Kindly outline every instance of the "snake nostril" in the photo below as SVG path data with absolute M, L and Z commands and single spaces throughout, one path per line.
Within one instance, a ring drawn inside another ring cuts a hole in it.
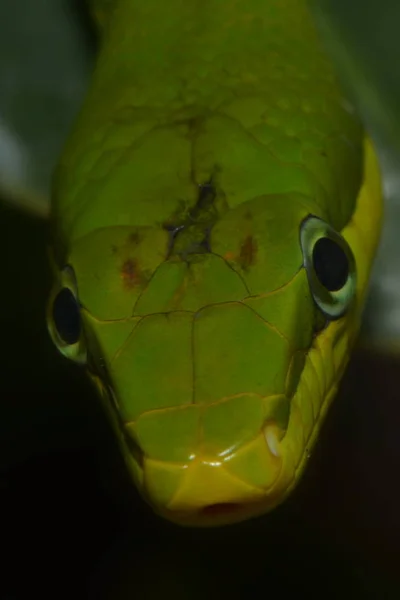
M 217 516 L 230 514 L 240 509 L 241 505 L 237 503 L 214 503 L 216 504 L 211 504 L 204 507 L 200 510 L 201 515 L 206 516 Z

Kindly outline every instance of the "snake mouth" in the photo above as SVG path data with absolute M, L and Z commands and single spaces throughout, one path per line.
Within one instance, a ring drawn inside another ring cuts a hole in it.
M 158 514 L 164 518 L 180 526 L 187 527 L 193 527 L 210 528 L 234 525 L 261 515 L 268 511 L 268 505 L 265 500 L 257 499 L 253 500 L 249 499 L 242 502 L 220 502 L 207 504 L 196 509 L 178 510 L 172 510 L 159 507 L 155 509 Z
M 228 502 L 226 503 L 216 503 L 208 505 L 204 507 L 199 510 L 199 515 L 207 518 L 215 516 L 216 517 L 232 515 L 238 512 L 243 509 L 243 505 L 236 503 L 232 503 Z

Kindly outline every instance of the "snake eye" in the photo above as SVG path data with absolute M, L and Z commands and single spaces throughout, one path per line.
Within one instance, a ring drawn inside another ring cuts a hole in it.
M 81 329 L 80 316 L 80 309 L 77 301 L 72 292 L 69 288 L 63 288 L 56 296 L 53 303 L 53 319 L 54 325 L 61 340 L 69 345 L 77 343 L 80 338 Z
M 317 240 L 313 249 L 313 261 L 315 273 L 321 284 L 329 291 L 334 292 L 342 289 L 345 285 L 349 275 L 349 261 L 345 252 L 338 243 L 329 238 L 325 237 Z
M 332 320 L 338 319 L 345 313 L 354 297 L 356 288 L 356 279 L 355 262 L 353 254 L 345 239 L 322 219 L 310 215 L 302 223 L 300 233 L 300 242 L 303 254 L 304 263 L 310 287 L 314 300 L 321 311 L 327 319 Z
M 81 315 L 81 309 L 78 298 L 74 273 L 71 267 L 67 266 L 63 270 L 60 275 L 60 279 L 54 289 L 50 299 L 47 315 L 47 324 L 50 335 L 54 343 L 60 352 L 65 356 L 77 362 L 82 363 L 86 362 L 86 354 L 82 332 Z

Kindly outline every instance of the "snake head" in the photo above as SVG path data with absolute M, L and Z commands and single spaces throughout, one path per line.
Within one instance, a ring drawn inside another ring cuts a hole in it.
M 196 217 L 180 227 L 111 226 L 99 228 L 76 240 L 58 271 L 48 307 L 48 329 L 55 344 L 66 357 L 86 366 L 111 420 L 134 483 L 156 512 L 178 524 L 200 526 L 223 525 L 262 514 L 280 504 L 298 483 L 345 368 L 358 329 L 372 258 L 378 238 L 373 209 L 378 187 L 378 174 L 373 152 L 367 144 L 365 178 L 354 212 L 338 231 L 328 221 L 328 214 L 297 194 L 259 196 L 221 213 L 212 221 Z

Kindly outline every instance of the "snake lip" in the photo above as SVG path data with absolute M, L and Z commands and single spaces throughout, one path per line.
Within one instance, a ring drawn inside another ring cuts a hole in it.
M 241 509 L 242 505 L 238 503 L 233 503 L 227 502 L 225 503 L 217 503 L 211 504 L 201 508 L 199 512 L 201 516 L 208 517 L 227 515 L 234 513 Z

